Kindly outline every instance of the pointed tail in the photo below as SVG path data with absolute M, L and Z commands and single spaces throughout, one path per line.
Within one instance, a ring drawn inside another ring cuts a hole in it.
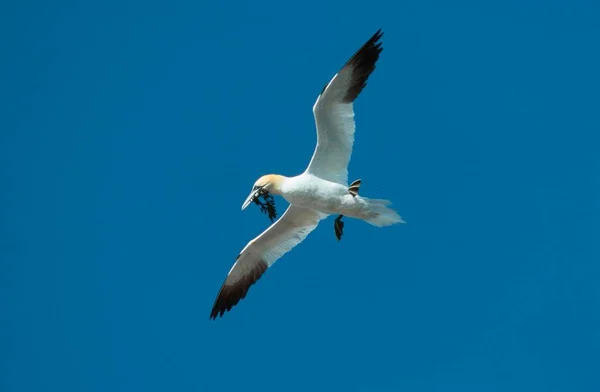
M 367 203 L 363 219 L 367 222 L 375 226 L 380 227 L 392 225 L 398 223 L 406 223 L 394 209 L 386 207 L 392 204 L 389 200 L 375 199 L 371 199 L 362 197 Z

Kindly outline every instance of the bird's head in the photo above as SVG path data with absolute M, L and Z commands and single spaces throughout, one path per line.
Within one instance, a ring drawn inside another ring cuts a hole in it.
M 242 206 L 242 211 L 252 202 L 254 202 L 261 207 L 262 211 L 268 214 L 272 221 L 276 218 L 276 215 L 274 201 L 272 194 L 281 194 L 281 186 L 285 177 L 279 175 L 269 174 L 261 177 L 255 182 L 249 195 Z M 260 201 L 261 196 L 264 200 L 264 202 Z

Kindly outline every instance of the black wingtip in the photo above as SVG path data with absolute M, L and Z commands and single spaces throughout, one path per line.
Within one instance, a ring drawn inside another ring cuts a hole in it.
M 229 311 L 245 297 L 249 289 L 264 273 L 268 267 L 267 263 L 261 261 L 241 279 L 233 284 L 227 284 L 227 279 L 222 285 L 212 308 L 209 319 L 215 320 L 217 316 L 222 317 L 225 312 Z
M 343 69 L 355 61 L 366 51 L 370 48 L 374 48 L 377 52 L 373 61 L 373 66 L 371 71 L 366 75 L 368 76 L 374 69 L 374 63 L 378 60 L 379 54 L 383 49 L 378 41 L 383 37 L 383 33 L 380 27 L 371 37 L 346 63 L 342 68 Z M 326 83 L 323 87 L 320 93 L 321 96 L 329 84 L 330 83 Z M 364 86 L 355 94 L 354 99 L 356 98 Z
M 350 67 L 352 70 L 351 82 L 344 100 L 345 103 L 350 103 L 354 101 L 366 85 L 367 79 L 374 70 L 376 66 L 375 65 L 383 49 L 382 44 L 380 41 L 383 36 L 383 33 L 380 28 L 350 59 L 343 68 Z

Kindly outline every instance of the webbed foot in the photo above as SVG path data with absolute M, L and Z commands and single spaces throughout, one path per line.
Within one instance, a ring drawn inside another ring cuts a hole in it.
M 340 215 L 335 219 L 334 224 L 334 230 L 336 237 L 339 240 L 337 241 L 341 240 L 343 233 L 344 222 L 342 220 L 343 215 Z
M 348 192 L 354 197 L 356 197 L 358 195 L 359 189 L 361 185 L 362 181 L 359 179 L 351 183 L 349 187 L 348 188 Z

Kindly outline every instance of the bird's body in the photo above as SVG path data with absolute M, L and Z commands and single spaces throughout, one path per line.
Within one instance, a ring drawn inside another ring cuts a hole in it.
M 390 204 L 379 200 L 374 200 L 359 196 L 353 196 L 348 190 L 348 186 L 338 183 L 322 179 L 310 173 L 305 172 L 300 175 L 292 177 L 283 177 L 280 184 L 277 189 L 271 191 L 271 193 L 281 196 L 292 205 L 307 209 L 311 209 L 326 215 L 336 214 L 364 220 L 377 226 L 384 226 L 384 224 L 380 224 L 375 219 L 377 210 L 373 211 L 374 206 L 379 207 L 382 203 L 385 205 Z M 389 210 L 390 218 L 400 220 L 393 210 Z
M 339 241 L 343 228 L 342 216 L 346 216 L 362 220 L 379 227 L 403 222 L 399 215 L 387 206 L 392 204 L 386 200 L 366 198 L 358 195 L 361 180 L 354 181 L 349 187 L 347 167 L 352 153 L 355 128 L 353 103 L 366 84 L 367 79 L 374 69 L 382 49 L 379 40 L 382 34 L 379 30 L 365 43 L 323 89 L 313 107 L 317 131 L 317 145 L 306 171 L 299 175 L 290 177 L 272 174 L 263 176 L 256 181 L 249 196 L 242 206 L 242 210 L 261 196 L 280 195 L 291 204 L 285 213 L 265 231 L 246 245 L 237 258 L 220 290 L 211 312 L 211 319 L 229 310 L 245 297 L 249 289 L 273 263 L 299 243 L 329 215 L 338 214 L 334 224 L 335 233 Z M 260 207 L 271 208 L 269 215 L 276 216 L 274 206 L 269 204 Z
M 281 187 L 281 196 L 289 203 L 300 207 L 312 209 L 325 214 L 342 214 L 350 216 L 349 211 L 355 210 L 360 202 L 350 194 L 347 186 L 337 183 L 325 180 L 309 173 L 304 173 L 297 176 L 285 178 Z

